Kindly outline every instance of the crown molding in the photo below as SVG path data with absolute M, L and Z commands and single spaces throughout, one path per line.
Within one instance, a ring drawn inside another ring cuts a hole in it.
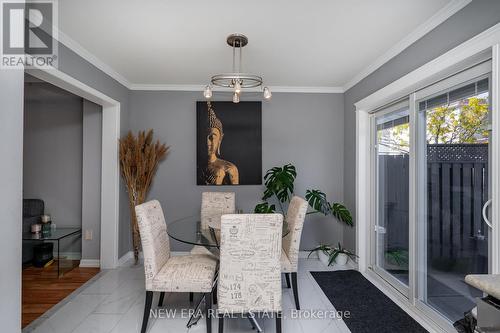
M 344 91 L 348 90 L 372 73 L 400 53 L 405 49 L 428 33 L 467 5 L 473 0 L 454 0 L 450 2 L 426 21 L 388 50 L 388 51 L 378 58 L 370 65 L 364 69 L 343 86 Z
M 203 91 L 206 85 L 202 84 L 197 85 L 195 84 L 186 85 L 182 84 L 136 84 L 132 83 L 119 73 L 82 46 L 77 42 L 58 29 L 58 41 L 62 43 L 85 60 L 130 90 L 139 91 Z M 323 93 L 327 94 L 338 93 L 342 93 L 345 91 L 343 87 L 333 87 L 295 86 L 269 86 L 272 92 L 283 93 Z M 229 92 L 233 90 L 224 88 L 215 88 L 214 92 Z M 251 92 L 261 92 L 260 88 L 245 90 Z
M 323 93 L 327 94 L 338 93 L 345 93 L 343 87 L 320 87 L 322 86 L 317 87 L 311 86 L 312 87 L 304 86 L 269 86 L 272 92 L 295 93 Z
M 360 100 L 354 103 L 357 111 L 360 110 L 367 112 L 379 107 L 391 101 L 419 90 L 428 84 L 427 80 L 431 79 L 431 82 L 441 79 L 443 75 L 455 74 L 464 68 L 461 66 L 458 70 L 452 66 L 459 64 L 463 65 L 463 61 L 469 60 L 485 52 L 500 43 L 500 22 L 494 26 L 484 31 L 418 68 L 407 74 Z M 482 56 L 476 59 L 483 59 Z
M 123 76 L 106 63 L 102 61 L 89 51 L 82 46 L 80 44 L 64 33 L 58 29 L 58 41 L 63 44 L 78 55 L 97 68 L 118 82 L 124 86 L 129 90 L 132 84 Z
M 130 90 L 147 91 L 203 91 L 206 85 L 200 85 L 190 84 L 192 85 L 184 84 L 131 84 L 129 88 Z
M 467 5 L 473 0 L 453 0 L 412 32 L 400 41 L 358 74 L 342 87 L 274 86 L 269 86 L 273 92 L 296 93 L 344 93 L 383 65 L 426 34 Z M 152 84 L 136 84 L 132 83 L 110 66 L 101 60 L 77 42 L 58 29 L 58 41 L 62 43 L 78 55 L 115 80 L 130 90 L 165 91 L 202 91 L 205 85 Z M 230 90 L 217 89 L 214 91 L 228 91 Z M 258 88 L 255 92 L 259 92 Z
M 182 85 L 160 84 L 131 84 L 129 88 L 130 90 L 143 91 L 197 91 L 202 92 L 206 85 Z M 326 93 L 330 94 L 335 93 L 343 93 L 344 91 L 342 87 L 319 87 L 297 86 L 269 86 L 270 90 L 277 93 Z M 216 92 L 232 92 L 232 89 L 215 87 L 212 91 Z M 255 88 L 250 89 L 245 89 L 246 92 L 261 92 L 263 89 Z

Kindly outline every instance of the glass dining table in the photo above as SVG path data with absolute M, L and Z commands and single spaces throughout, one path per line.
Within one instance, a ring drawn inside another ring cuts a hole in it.
M 171 238 L 182 243 L 197 246 L 203 246 L 218 257 L 220 244 L 220 221 L 217 221 L 209 225 L 209 228 L 202 228 L 200 214 L 174 220 L 167 225 L 167 232 L 170 238 Z M 197 323 L 200 318 L 200 312 L 198 310 L 204 298 L 202 297 L 197 304 L 194 311 L 187 324 L 188 328 Z M 253 328 L 256 328 L 258 332 L 262 332 L 262 330 L 254 317 L 248 316 Z M 289 232 L 288 225 L 284 221 L 282 237 L 285 237 Z
M 191 216 L 180 218 L 168 223 L 167 230 L 168 235 L 173 239 L 182 243 L 198 246 L 203 246 L 211 250 L 218 249 L 220 242 L 220 221 L 210 224 L 208 229 L 201 228 L 201 219 L 199 214 Z M 285 221 L 283 224 L 283 230 L 282 237 L 285 237 L 289 233 L 288 226 Z

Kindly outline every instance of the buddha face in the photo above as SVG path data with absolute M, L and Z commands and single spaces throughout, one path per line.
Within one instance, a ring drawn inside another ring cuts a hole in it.
M 220 132 L 217 128 L 210 128 L 208 132 L 207 139 L 207 144 L 208 156 L 215 155 L 216 155 L 220 146 L 222 140 L 222 136 Z

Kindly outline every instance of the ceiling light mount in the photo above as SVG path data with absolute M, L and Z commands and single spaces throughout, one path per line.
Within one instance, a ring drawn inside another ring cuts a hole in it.
M 241 48 L 247 45 L 248 43 L 248 39 L 245 35 L 237 33 L 232 33 L 234 34 L 229 35 L 226 40 L 228 45 L 232 47 L 239 48 Z
M 228 36 L 226 40 L 227 44 L 232 48 L 233 52 L 232 69 L 231 73 L 218 74 L 211 77 L 210 84 L 205 87 L 204 92 L 204 97 L 208 99 L 212 98 L 212 86 L 215 86 L 232 89 L 233 91 L 233 102 L 238 103 L 243 89 L 262 87 L 263 96 L 266 100 L 270 99 L 272 95 L 268 87 L 263 87 L 263 80 L 261 76 L 247 73 L 243 73 L 242 66 L 242 48 L 248 44 L 248 39 L 244 34 L 235 33 Z

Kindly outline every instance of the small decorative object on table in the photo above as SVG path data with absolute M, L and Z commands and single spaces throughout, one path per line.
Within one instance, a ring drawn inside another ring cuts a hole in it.
M 42 225 L 38 223 L 36 223 L 31 225 L 31 233 L 37 234 L 35 233 L 40 233 L 42 229 Z
M 42 232 L 44 235 L 48 235 L 51 231 L 51 219 L 50 215 L 43 215 L 41 216 L 42 228 Z

